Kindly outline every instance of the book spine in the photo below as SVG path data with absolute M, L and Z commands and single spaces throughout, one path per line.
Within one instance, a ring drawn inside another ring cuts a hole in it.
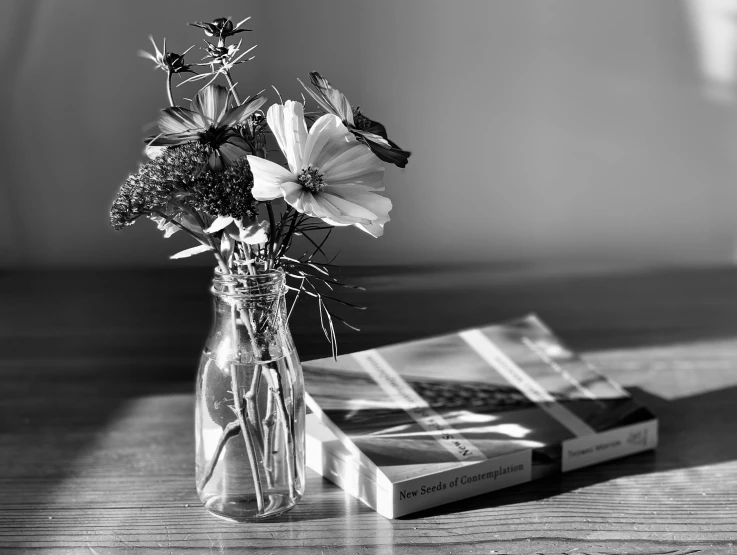
M 395 518 L 391 492 L 377 485 L 376 481 L 369 476 L 366 467 L 361 465 L 360 461 L 342 448 L 340 454 L 330 450 L 326 443 L 308 434 L 306 438 L 306 462 L 307 466 L 326 479 L 332 482 L 353 497 L 362 502 L 386 518 Z
M 562 442 L 561 470 L 565 472 L 636 453 L 656 448 L 658 441 L 658 433 L 657 420 L 651 420 L 595 434 L 573 438 Z

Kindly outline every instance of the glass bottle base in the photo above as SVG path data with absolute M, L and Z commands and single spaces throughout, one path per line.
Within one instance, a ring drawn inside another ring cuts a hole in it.
M 214 496 L 207 500 L 204 506 L 213 515 L 232 522 L 249 522 L 265 520 L 281 515 L 294 507 L 297 501 L 286 494 L 271 493 L 264 495 L 264 503 L 263 510 L 259 511 L 255 495 L 227 496 Z

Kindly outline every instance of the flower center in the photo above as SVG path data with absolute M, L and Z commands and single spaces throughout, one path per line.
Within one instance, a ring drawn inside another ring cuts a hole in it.
M 199 133 L 199 141 L 200 143 L 208 146 L 213 149 L 217 149 L 224 144 L 228 137 L 225 132 L 228 129 L 215 125 L 211 125 L 208 129 Z
M 302 170 L 297 181 L 302 187 L 314 193 L 322 191 L 326 185 L 323 179 L 323 175 L 315 168 L 309 166 Z

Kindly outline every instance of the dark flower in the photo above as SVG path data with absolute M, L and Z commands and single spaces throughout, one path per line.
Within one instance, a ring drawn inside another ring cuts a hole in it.
M 209 153 L 208 164 L 213 171 L 220 171 L 233 164 L 241 157 L 246 155 L 247 144 L 237 132 L 237 127 L 242 124 L 267 100 L 263 97 L 255 97 L 239 106 L 231 107 L 231 95 L 225 87 L 212 84 L 199 91 L 191 104 L 191 109 L 173 107 L 165 109 L 159 121 L 160 134 L 146 139 L 148 146 L 171 146 L 194 142 L 204 145 Z
M 204 172 L 196 181 L 193 202 L 196 209 L 204 211 L 213 217 L 231 217 L 237 220 L 256 217 L 258 213 L 252 193 L 253 183 L 253 175 L 246 157 L 242 157 L 222 172 Z
M 242 41 L 239 41 L 238 45 L 233 44 L 226 46 L 218 46 L 206 41 L 207 47 L 207 54 L 203 59 L 206 63 L 199 63 L 198 66 L 210 66 L 212 71 L 195 75 L 183 81 L 180 85 L 190 82 L 211 78 L 206 86 L 214 82 L 218 75 L 223 75 L 229 78 L 229 71 L 236 65 L 252 60 L 254 56 L 244 59 L 247 54 L 256 48 L 255 45 L 239 55 L 238 55 Z M 215 64 L 219 65 L 215 69 Z
M 234 55 L 238 52 L 241 43 L 224 46 L 219 46 L 205 41 L 207 45 L 206 50 L 207 54 L 202 60 L 207 60 L 207 64 L 215 62 L 220 63 L 229 62 Z
M 238 29 L 241 25 L 250 19 L 250 16 L 240 22 L 236 25 L 234 25 L 230 18 L 217 18 L 211 22 L 196 22 L 190 23 L 190 25 L 203 29 L 208 37 L 216 37 L 221 43 L 225 39 L 238 33 L 246 31 L 250 31 L 250 29 Z
M 184 55 L 194 47 L 191 47 L 181 54 L 166 51 L 166 39 L 164 39 L 162 51 L 159 50 L 154 41 L 153 37 L 149 37 L 155 49 L 155 55 L 142 50 L 138 52 L 140 56 L 150 59 L 155 62 L 157 68 L 164 70 L 168 73 L 175 74 L 188 72 L 195 73 L 191 68 L 191 66 L 184 63 Z
M 130 175 L 120 189 L 111 207 L 111 225 L 116 231 L 132 224 L 141 216 L 147 216 L 161 224 L 161 214 L 182 222 L 173 205 L 183 205 L 213 217 L 231 217 L 238 220 L 245 218 L 250 219 L 255 218 L 258 212 L 252 193 L 253 177 L 247 159 L 243 157 L 222 172 L 198 171 L 207 161 L 208 153 L 205 147 L 195 142 L 165 149 L 160 156 L 142 165 L 136 173 Z
M 208 154 L 205 148 L 198 144 L 194 143 L 180 147 L 165 149 L 160 156 L 142 165 L 136 173 L 130 175 L 121 187 L 111 207 L 111 226 L 117 230 L 133 224 L 138 217 L 149 215 L 155 211 L 165 211 L 167 205 L 177 192 L 189 190 L 192 186 L 203 165 L 207 163 Z
M 316 91 L 308 88 L 300 81 L 303 86 L 316 102 L 328 113 L 336 115 L 358 140 L 367 145 L 376 156 L 383 161 L 391 163 L 401 168 L 405 167 L 411 153 L 401 149 L 393 142 L 388 139 L 386 130 L 383 125 L 370 119 L 361 113 L 358 107 L 352 109 L 346 97 L 336 89 L 331 86 L 329 82 L 317 72 L 310 72 L 310 80 Z

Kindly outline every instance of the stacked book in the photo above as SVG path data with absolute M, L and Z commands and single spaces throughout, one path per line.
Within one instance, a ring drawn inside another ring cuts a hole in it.
M 307 453 L 308 466 L 381 514 L 391 519 L 435 506 L 654 448 L 657 443 L 657 421 L 651 412 L 636 403 L 625 390 L 596 371 L 568 348 L 534 315 L 508 323 L 384 347 L 377 349 L 303 363 L 308 396 Z

